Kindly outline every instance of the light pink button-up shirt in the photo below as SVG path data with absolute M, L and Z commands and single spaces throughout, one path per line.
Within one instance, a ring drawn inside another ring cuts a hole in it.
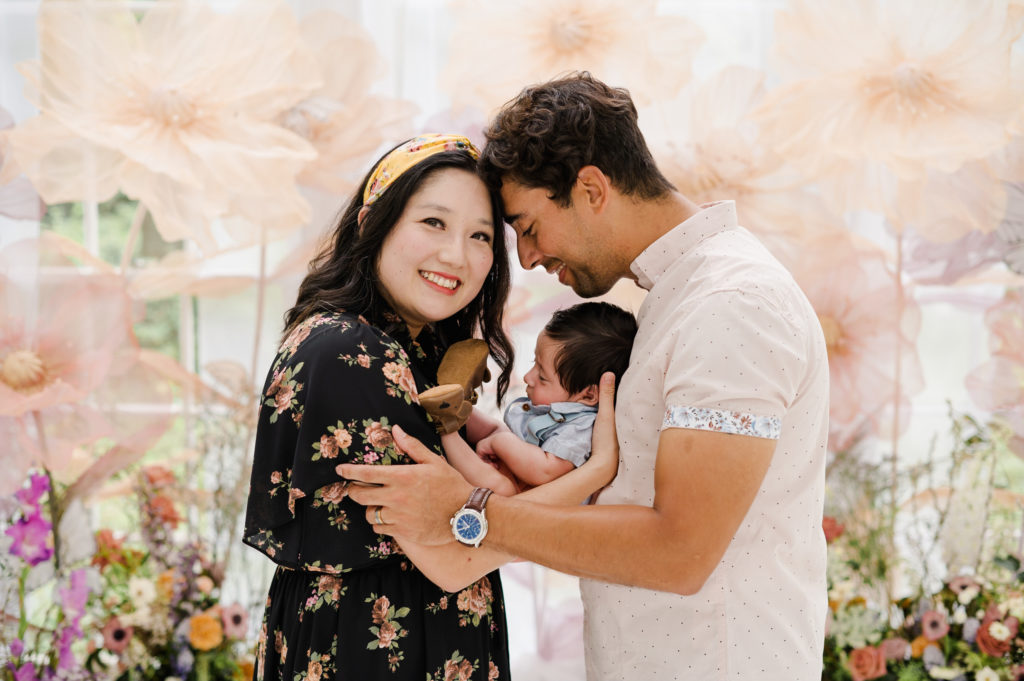
M 726 552 L 699 593 L 686 596 L 581 579 L 586 618 L 585 630 L 588 680 L 641 679 L 816 681 L 820 680 L 826 606 L 826 553 L 822 521 L 829 386 L 826 348 L 815 312 L 790 275 L 749 231 L 737 226 L 735 206 L 732 201 L 711 204 L 647 247 L 630 266 L 640 285 L 649 290 L 638 314 L 639 328 L 628 369 L 617 392 L 616 424 L 621 448 L 618 478 L 598 497 L 601 504 L 653 505 L 655 463 L 660 435 L 663 428 L 696 428 L 775 439 L 778 443 L 760 490 Z

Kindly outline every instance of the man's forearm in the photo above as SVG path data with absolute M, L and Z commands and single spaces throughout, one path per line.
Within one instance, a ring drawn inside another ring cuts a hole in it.
M 684 532 L 670 519 L 654 508 L 626 505 L 559 507 L 512 499 L 491 497 L 487 510 L 489 529 L 485 545 L 563 572 L 597 580 L 683 594 L 692 594 L 699 590 L 709 573 L 706 555 L 702 556 L 697 547 L 689 546 Z

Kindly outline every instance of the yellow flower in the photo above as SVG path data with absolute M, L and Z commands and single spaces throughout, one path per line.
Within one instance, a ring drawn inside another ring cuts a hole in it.
M 208 651 L 218 646 L 223 640 L 223 632 L 221 623 L 218 619 L 207 613 L 201 613 L 190 617 L 189 641 L 193 648 L 200 651 Z

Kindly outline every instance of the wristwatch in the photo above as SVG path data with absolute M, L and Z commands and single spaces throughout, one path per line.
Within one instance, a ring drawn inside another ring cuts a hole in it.
M 452 532 L 456 540 L 468 546 L 478 547 L 487 533 L 488 526 L 485 514 L 485 505 L 492 492 L 489 488 L 474 488 L 466 504 L 454 514 L 450 521 Z

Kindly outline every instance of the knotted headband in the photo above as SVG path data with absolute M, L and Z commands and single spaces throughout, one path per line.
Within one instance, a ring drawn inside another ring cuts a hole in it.
M 479 158 L 479 152 L 469 139 L 460 135 L 431 133 L 417 136 L 388 153 L 377 165 L 371 175 L 363 192 L 363 205 L 371 205 L 395 179 L 428 156 L 446 151 L 462 150 L 467 152 L 475 159 Z

